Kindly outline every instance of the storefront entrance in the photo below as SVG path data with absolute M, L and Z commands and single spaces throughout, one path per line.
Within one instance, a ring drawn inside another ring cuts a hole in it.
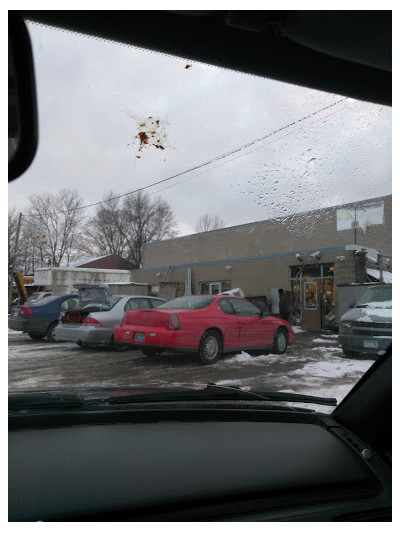
M 311 331 L 317 331 L 328 328 L 333 318 L 335 304 L 334 293 L 334 268 L 333 264 L 310 264 L 291 267 L 291 282 L 294 299 L 294 324 L 301 326 L 304 330 Z

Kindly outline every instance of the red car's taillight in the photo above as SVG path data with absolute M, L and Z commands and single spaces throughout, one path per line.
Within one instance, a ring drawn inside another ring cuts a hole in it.
M 27 306 L 23 306 L 21 310 L 22 315 L 33 315 L 33 311 L 28 307 Z
M 82 322 L 82 324 L 87 325 L 100 325 L 100 323 L 95 319 L 90 317 L 86 317 Z
M 62 316 L 61 313 L 58 319 L 58 323 L 62 323 Z
M 179 330 L 180 328 L 180 323 L 178 315 L 176 313 L 172 313 L 169 320 L 168 328 L 172 330 Z

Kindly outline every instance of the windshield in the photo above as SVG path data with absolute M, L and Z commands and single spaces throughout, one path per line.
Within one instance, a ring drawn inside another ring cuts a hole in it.
M 109 303 L 108 304 L 95 301 L 91 303 L 89 302 L 85 304 L 80 307 L 80 310 L 84 310 L 89 309 L 92 311 L 96 309 L 96 310 L 101 311 L 106 311 L 112 309 L 121 298 L 121 296 L 112 296 L 108 299 Z
M 34 304 L 35 307 L 41 306 L 45 306 L 62 299 L 62 295 L 50 295 L 45 298 L 43 298 L 39 300 L 33 301 L 28 299 L 25 303 L 25 305 Z
M 373 307 L 379 307 L 392 308 L 392 287 L 379 287 L 373 288 L 367 290 L 359 300 L 357 303 L 357 307 L 367 305 Z
M 253 390 L 335 397 L 340 402 L 391 342 L 391 337 L 369 338 L 346 350 L 339 329 L 340 319 L 371 283 L 368 271 L 372 269 L 382 278 L 392 270 L 391 108 L 247 74 L 28 22 L 34 57 L 40 131 L 38 152 L 30 168 L 9 186 L 9 255 L 15 254 L 15 271 L 34 276 L 34 284 L 59 294 L 72 293 L 74 284 L 109 284 L 115 293 L 144 298 L 143 309 L 155 307 L 149 296 L 167 300 L 158 309 L 174 309 L 174 314 L 138 311 L 128 303 L 106 325 L 89 318 L 80 328 L 58 323 L 59 309 L 48 315 L 40 332 L 29 312 L 9 314 L 9 390 L 137 386 L 203 388 L 207 383 Z M 367 290 L 360 302 L 385 301 L 387 289 Z M 222 305 L 208 305 L 221 293 L 227 294 Z M 59 297 L 49 296 L 35 304 L 45 306 Z M 74 336 L 90 330 L 91 339 Z M 76 310 L 75 301 L 60 308 Z M 21 213 L 18 246 L 14 247 Z M 321 405 L 321 411 L 330 412 L 334 407 Z
M 49 294 L 33 293 L 35 294 L 30 295 L 26 301 L 26 303 L 32 303 L 37 301 L 43 298 L 50 296 L 50 294 Z

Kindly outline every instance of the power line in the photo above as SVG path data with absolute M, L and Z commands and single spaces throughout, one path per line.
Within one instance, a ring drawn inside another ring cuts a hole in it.
M 271 137 L 324 111 L 331 108 L 348 99 L 344 97 L 322 108 L 300 118 L 292 122 L 274 130 L 263 136 L 253 140 L 230 151 L 215 157 L 207 161 L 169 177 L 163 179 L 153 183 L 125 193 L 97 202 L 65 211 L 54 212 L 56 214 L 69 213 L 99 205 L 108 201 L 120 199 L 120 198 L 143 191 L 155 186 L 177 178 L 181 176 L 199 169 L 210 164 L 221 160 L 229 156 L 239 152 Z M 178 185 L 189 180 L 183 180 L 176 185 Z M 37 215 L 27 215 L 33 217 L 37 217 Z M 195 177 L 202 174 L 202 172 Z

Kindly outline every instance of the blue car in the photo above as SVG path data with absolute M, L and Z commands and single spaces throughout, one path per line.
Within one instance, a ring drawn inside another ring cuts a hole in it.
M 9 329 L 26 332 L 33 340 L 39 340 L 46 337 L 49 342 L 57 342 L 54 336 L 54 330 L 57 325 L 61 311 L 66 310 L 72 310 L 77 308 L 79 304 L 79 296 L 76 294 L 66 294 L 62 295 L 52 295 L 33 303 L 26 303 L 26 305 L 13 306 L 8 322 Z

